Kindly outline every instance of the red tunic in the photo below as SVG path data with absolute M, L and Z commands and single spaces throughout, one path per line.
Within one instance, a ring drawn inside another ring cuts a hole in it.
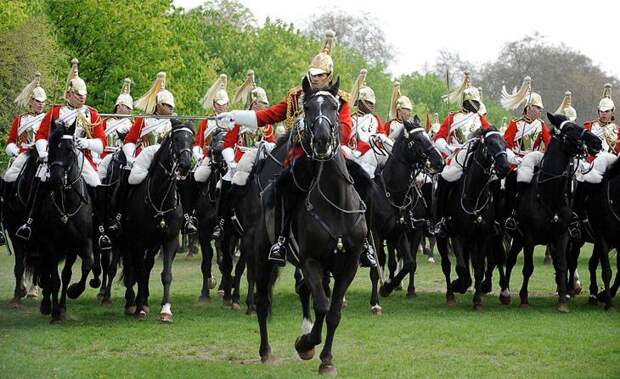
M 541 131 L 538 135 L 532 147 L 533 150 L 544 150 L 549 144 L 551 140 L 551 134 L 548 128 L 545 123 L 541 119 L 541 124 L 542 126 Z M 517 124 L 517 120 L 511 120 L 504 134 L 504 138 L 506 145 L 510 150 L 514 150 L 515 146 L 515 138 L 517 134 L 518 130 Z M 544 149 L 538 149 L 541 147 L 541 143 L 544 143 Z
M 48 140 L 52 128 L 54 127 L 51 122 L 52 120 L 58 120 L 60 116 L 60 109 L 65 105 L 56 104 L 46 113 L 35 136 L 35 141 L 42 140 L 40 139 Z M 101 119 L 96 109 L 92 107 L 88 106 L 90 117 L 90 123 L 92 124 L 92 128 L 90 132 L 92 138 L 96 138 L 100 140 L 104 149 L 106 145 L 106 140 L 105 129 Z M 82 151 L 86 158 L 96 170 L 97 167 L 92 158 L 92 154 L 90 150 L 86 149 Z
M 21 121 L 21 117 L 20 115 L 16 115 L 11 125 L 11 127 L 9 133 L 7 137 L 7 145 L 12 144 L 10 143 L 15 143 L 19 149 L 20 154 L 21 153 L 28 150 L 23 146 L 23 141 L 19 138 L 18 137 L 18 129 L 20 125 Z
M 235 124 L 235 126 L 229 131 L 228 131 L 223 140 L 224 144 L 224 148 L 233 148 L 235 153 L 235 162 L 239 162 L 244 153 L 240 147 L 239 139 L 241 126 L 239 124 Z M 271 143 L 275 143 L 273 132 L 269 134 L 265 134 L 264 140 Z M 271 131 L 273 131 L 272 125 L 269 125 L 264 128 L 266 129 L 271 128 Z
M 293 125 L 294 119 L 302 113 L 298 108 L 298 99 L 304 93 L 300 86 L 290 90 L 287 97 L 280 102 L 272 106 L 267 109 L 256 112 L 257 122 L 259 127 L 278 123 L 286 120 L 289 127 Z M 351 138 L 352 122 L 348 101 L 342 97 L 347 95 L 343 92 L 339 93 L 340 106 L 339 111 L 340 133 L 340 143 L 345 146 Z M 301 157 L 304 153 L 301 146 L 296 146 L 293 153 L 290 153 L 286 161 L 290 161 L 294 157 Z
M 370 144 L 360 139 L 354 142 L 356 142 L 356 150 L 360 151 L 362 155 L 366 153 L 371 147 Z M 374 116 L 377 122 L 377 127 L 376 134 L 383 134 L 387 136 L 388 136 L 389 132 L 388 134 L 389 129 L 386 128 L 387 124 L 386 125 L 382 124 L 382 123 L 379 117 L 375 114 Z M 354 137 L 356 136 L 352 136 L 352 138 Z
M 435 141 L 441 138 L 445 139 L 448 144 L 450 144 L 451 137 L 454 135 L 454 131 L 450 131 L 452 125 L 454 121 L 454 117 L 455 113 L 451 111 L 448 116 L 444 120 L 434 137 L 434 141 Z M 481 115 L 480 114 L 481 128 L 488 129 L 490 125 L 488 121 L 485 116 Z

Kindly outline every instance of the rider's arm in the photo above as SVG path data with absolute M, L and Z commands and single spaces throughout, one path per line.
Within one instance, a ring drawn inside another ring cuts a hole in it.
M 450 113 L 444 120 L 434 138 L 435 145 L 442 153 L 446 155 L 450 155 L 451 151 L 448 145 L 447 140 L 449 136 L 450 130 L 453 120 L 453 113 Z
M 341 100 L 341 104 L 339 112 L 340 130 L 340 141 L 341 145 L 346 145 L 351 137 L 352 131 L 352 119 L 351 119 L 349 103 Z
M 514 142 L 517 131 L 517 125 L 515 120 L 511 120 L 505 132 L 504 133 L 504 138 L 506 145 L 507 149 L 513 150 L 514 146 Z
M 485 115 L 480 115 L 481 127 L 481 128 L 486 130 L 487 129 L 490 127 L 490 124 Z
M 18 114 L 14 119 L 11 126 L 7 139 L 7 145 L 5 150 L 7 154 L 15 156 L 19 154 L 19 149 L 17 146 L 17 133 L 18 127 L 20 123 L 20 117 Z
M 270 124 L 274 124 L 282 121 L 286 119 L 287 113 L 287 97 L 278 103 L 266 109 L 256 112 L 257 125 L 260 127 Z

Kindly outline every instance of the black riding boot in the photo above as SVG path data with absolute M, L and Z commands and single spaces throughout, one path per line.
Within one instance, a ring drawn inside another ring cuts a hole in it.
M 35 176 L 33 183 L 33 189 L 31 192 L 31 196 L 29 196 L 28 201 L 26 207 L 26 214 L 27 216 L 26 223 L 19 227 L 16 232 L 15 235 L 23 240 L 27 241 L 31 238 L 32 232 L 31 228 L 34 221 L 34 212 L 36 208 L 39 193 L 41 185 L 41 181 L 39 177 Z
M 435 220 L 437 221 L 434 228 L 433 234 L 438 237 L 443 238 L 447 237 L 447 224 L 445 212 L 445 206 L 447 202 L 452 183 L 447 181 L 439 174 L 436 192 L 436 211 Z
M 512 231 L 517 230 L 518 224 L 516 220 L 516 216 L 518 208 L 519 201 L 525 186 L 529 183 L 516 182 L 516 189 L 514 199 L 511 203 L 512 203 L 512 208 L 510 212 L 510 216 L 506 220 L 504 225 L 506 229 Z
M 9 197 L 7 196 L 8 190 L 7 192 L 8 182 L 7 184 L 1 176 L 0 179 L 0 193 L 1 197 L 0 202 L 0 212 L 2 212 L 0 215 L 0 222 L 3 222 L 4 208 L 4 203 L 8 200 L 5 200 Z M 0 228 L 0 246 L 4 245 L 6 242 L 5 236 L 3 230 L 3 228 Z
M 569 235 L 574 239 L 580 239 L 581 237 L 582 225 L 585 229 L 589 224 L 586 210 L 587 208 L 587 199 L 592 189 L 592 184 L 585 182 L 579 182 L 576 187 L 573 202 L 573 212 L 569 226 Z
M 360 258 L 360 265 L 363 267 L 369 267 L 367 268 L 377 267 L 376 253 L 372 245 L 369 243 L 368 238 L 365 238 L 363 242 L 362 251 Z
M 271 246 L 268 257 L 269 261 L 281 267 L 285 266 L 287 257 L 287 239 L 290 234 L 290 230 L 292 207 L 290 197 L 278 188 L 274 193 L 275 201 L 275 216 L 274 225 L 281 225 L 281 229 L 276 242 Z
M 221 179 L 221 184 L 220 195 L 218 205 L 218 212 L 219 220 L 214 229 L 212 236 L 215 239 L 219 239 L 223 236 L 225 222 L 227 217 L 229 213 L 229 201 L 231 186 L 231 181 Z
M 114 217 L 110 222 L 108 229 L 111 233 L 118 234 L 122 231 L 122 222 L 123 214 L 126 209 L 126 202 L 128 194 L 129 187 L 128 178 L 130 170 L 126 169 L 121 169 L 119 181 L 119 185 L 117 190 L 115 202 L 115 213 Z
M 101 186 L 93 187 L 88 186 L 89 193 L 93 202 L 94 209 L 93 210 L 93 220 L 98 233 L 97 245 L 102 250 L 110 250 L 112 247 L 112 242 L 105 232 L 104 223 L 107 198 L 106 199 L 107 191 L 107 187 L 99 185 Z
M 182 230 L 182 234 L 193 234 L 197 232 L 197 221 L 194 215 L 195 201 L 197 190 L 197 185 L 191 173 L 185 180 L 179 183 L 179 188 L 180 198 L 184 213 L 183 216 L 185 220 Z

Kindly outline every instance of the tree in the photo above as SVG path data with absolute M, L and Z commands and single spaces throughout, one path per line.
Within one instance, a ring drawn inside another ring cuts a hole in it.
M 366 61 L 370 64 L 382 63 L 386 66 L 394 57 L 394 46 L 388 43 L 383 30 L 375 17 L 365 12 L 358 15 L 354 15 L 349 12 L 341 10 L 331 10 L 318 15 L 312 15 L 304 32 L 316 39 L 322 40 L 327 30 L 331 30 L 335 31 L 338 42 L 342 47 L 349 48 L 357 50 Z
M 477 70 L 474 64 L 461 58 L 460 54 L 443 49 L 439 51 L 439 52 L 435 62 L 433 72 L 446 83 L 451 88 L 458 86 L 462 83 L 465 71 L 469 71 L 473 76 Z
M 256 24 L 256 20 L 251 11 L 237 0 L 208 0 L 200 7 L 206 19 L 206 22 L 212 24 L 219 24 L 224 22 L 240 30 L 243 30 L 247 28 L 253 28 Z

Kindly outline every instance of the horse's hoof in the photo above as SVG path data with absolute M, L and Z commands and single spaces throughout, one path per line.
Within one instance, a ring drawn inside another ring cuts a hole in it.
M 83 293 L 85 289 L 84 285 L 82 285 L 79 283 L 73 283 L 75 284 L 70 285 L 67 290 L 67 296 L 71 299 L 76 299 Z
M 110 298 L 108 297 L 103 297 L 100 302 L 101 305 L 107 307 L 112 305 L 112 302 Z
M 569 308 L 568 303 L 559 303 L 557 307 L 558 312 L 563 313 L 569 313 Z
M 381 306 L 379 305 L 374 305 L 373 307 L 372 305 L 371 311 L 374 316 L 379 316 L 383 315 L 383 310 Z
M 90 288 L 99 288 L 101 284 L 101 280 L 98 278 L 94 278 L 89 281 Z
M 161 313 L 160 316 L 160 321 L 166 323 L 172 323 L 173 321 L 173 315 L 170 313 Z
M 256 307 L 254 306 L 249 306 L 246 311 L 246 315 L 250 316 L 256 314 Z
M 17 296 L 15 297 L 22 298 L 26 296 L 27 296 L 28 292 L 26 288 L 25 287 L 21 287 L 18 292 Z
M 499 296 L 500 303 L 503 305 L 510 305 L 511 303 L 511 295 L 505 296 L 501 294 Z
M 326 364 L 322 363 L 319 367 L 319 374 L 322 375 L 332 376 L 332 377 L 337 375 L 337 370 L 335 366 L 331 364 Z
M 528 309 L 529 307 L 529 303 L 521 303 L 520 306 L 521 309 Z
M 144 305 L 143 307 L 144 313 L 145 311 L 147 315 L 148 314 L 150 313 L 150 307 L 148 305 Z
M 134 305 L 130 306 L 126 306 L 124 312 L 125 315 L 135 315 L 136 311 L 136 306 Z
M 261 362 L 265 364 L 272 364 L 276 362 L 276 358 L 270 353 L 266 353 L 268 354 L 261 355 Z
M 479 312 L 481 312 L 483 309 L 483 305 L 481 304 L 474 304 L 473 307 L 474 311 Z
M 590 295 L 588 301 L 589 304 L 591 305 L 598 306 L 598 300 L 596 296 L 592 295 Z
M 214 289 L 217 284 L 217 280 L 215 278 L 211 277 L 212 278 L 208 278 L 207 281 L 208 289 Z
M 101 302 L 103 299 L 104 298 L 104 294 L 100 292 L 96 295 L 96 299 Z
M 38 287 L 35 287 L 31 289 L 26 293 L 26 298 L 29 299 L 37 299 L 39 295 L 38 294 Z
M 218 290 L 218 295 L 219 297 L 223 297 L 224 295 L 224 290 Z
M 578 282 L 577 282 L 574 289 L 574 294 L 577 295 L 581 294 L 582 290 L 582 287 L 580 283 Z
M 14 309 L 18 309 L 22 307 L 22 303 L 20 298 L 19 297 L 15 297 L 11 299 L 8 304 L 9 308 Z
M 448 294 L 450 295 L 446 295 L 446 303 L 448 307 L 455 307 L 456 305 L 456 300 L 454 294 Z
M 232 300 L 230 299 L 223 299 L 222 304 L 223 307 L 226 308 L 232 308 Z
M 315 352 L 315 348 L 313 347 L 310 349 L 305 351 L 301 350 L 304 348 L 300 347 L 300 342 L 303 336 L 299 336 L 296 340 L 294 345 L 297 352 L 299 356 L 302 360 L 311 360 L 314 356 Z
M 139 321 L 143 321 L 147 319 L 147 312 L 143 311 L 145 310 L 139 310 L 135 315 L 136 319 Z
M 203 304 L 207 304 L 211 302 L 211 299 L 209 295 L 201 295 L 198 300 L 199 303 Z
M 232 303 L 230 307 L 232 311 L 233 310 L 236 311 L 240 311 L 241 309 L 240 305 L 237 303 Z
M 614 305 L 610 302 L 611 303 L 606 304 L 604 309 L 609 312 L 611 312 L 615 311 L 615 309 Z
M 406 296 L 406 298 L 411 299 L 416 298 L 417 296 L 417 294 L 415 288 L 411 289 L 408 289 Z
M 59 325 L 64 323 L 64 319 L 60 317 L 56 317 L 58 318 L 53 318 L 50 320 L 50 324 L 55 325 Z
M 52 306 L 50 301 L 49 300 L 47 301 L 44 299 L 41 303 L 40 307 L 40 311 L 42 315 L 50 315 L 52 311 Z

